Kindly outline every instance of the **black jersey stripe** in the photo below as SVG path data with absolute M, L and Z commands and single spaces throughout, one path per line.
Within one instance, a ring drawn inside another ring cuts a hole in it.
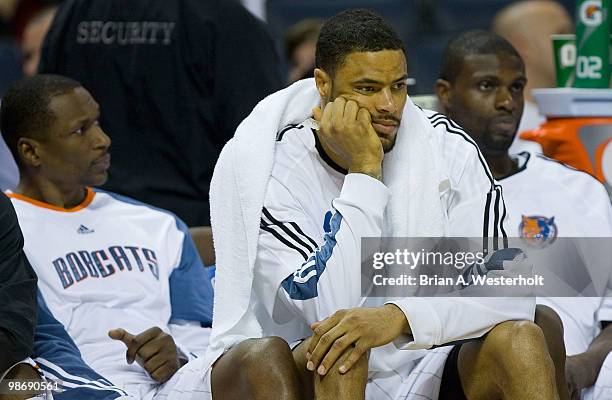
M 500 214 L 499 216 L 499 207 L 501 194 L 496 187 L 495 194 L 496 192 L 494 207 L 494 229 L 493 236 L 495 240 L 494 241 L 494 250 L 498 250 L 499 248 L 498 240 L 499 234 L 498 230 Z
M 441 114 L 437 114 L 443 117 L 435 123 L 433 123 L 433 127 L 438 127 L 436 126 L 442 125 L 446 128 L 447 132 L 458 135 L 464 139 L 467 142 L 474 146 L 477 151 L 478 158 L 492 186 L 495 186 L 495 182 L 493 177 L 477 145 L 465 131 L 457 125 L 453 123 L 450 119 L 446 117 Z M 455 126 L 450 125 L 454 124 Z
M 305 238 L 316 248 L 318 247 L 317 243 L 310 237 L 304 233 L 297 223 L 293 222 L 289 222 L 290 225 L 301 235 Z
M 433 125 L 435 127 L 442 125 L 446 128 L 447 132 L 457 135 L 461 137 L 467 142 L 474 146 L 477 151 L 478 158 L 481 165 L 491 185 L 490 189 L 487 195 L 487 204 L 485 208 L 485 222 L 487 222 L 484 229 L 483 234 L 486 236 L 488 233 L 489 210 L 490 206 L 492 193 L 497 191 L 499 185 L 495 183 L 495 181 L 490 172 L 486 163 L 483 159 L 480 151 L 476 143 L 462 130 L 456 130 L 451 127 L 447 124 L 448 118 L 445 117 Z
M 432 116 L 428 116 L 432 124 L 437 122 L 442 119 L 448 119 L 447 117 L 442 114 L 437 113 Z
M 285 134 L 287 132 L 292 129 L 302 129 L 304 126 L 300 124 L 289 124 L 289 125 L 280 130 L 277 134 L 276 139 L 277 142 L 282 141 L 283 137 Z
M 489 213 L 491 201 L 492 193 L 488 191 L 486 198 L 485 209 L 483 221 L 483 248 L 486 253 L 488 250 L 488 242 L 489 220 Z
M 501 199 L 503 210 L 501 218 L 500 225 L 499 224 L 502 233 L 503 241 L 503 248 L 508 248 L 508 237 L 506 232 L 504 228 L 504 223 L 506 216 L 506 208 L 505 201 L 503 195 L 503 187 L 499 186 L 500 193 L 501 195 Z
M 282 222 L 273 217 L 272 215 L 266 207 L 263 207 L 263 213 L 265 217 L 271 221 L 271 225 L 277 226 L 290 238 L 298 245 L 302 247 L 302 249 L 308 253 L 312 253 L 315 247 L 317 247 L 315 243 L 314 247 L 312 247 L 298 236 L 298 235 L 291 230 Z
M 496 238 L 495 243 L 495 249 L 504 248 L 508 248 L 508 239 L 507 234 L 504 228 L 504 224 L 506 217 L 506 208 L 504 199 L 503 194 L 503 187 L 499 185 L 495 187 L 497 195 L 495 201 L 495 221 L 494 225 L 495 231 L 494 238 Z
M 489 169 L 487 164 L 482 155 L 476 142 L 466 133 L 464 129 L 457 124 L 451 119 L 444 115 L 436 112 L 433 116 L 427 116 L 431 121 L 435 120 L 436 122 L 432 122 L 432 126 L 436 127 L 440 125 L 444 125 L 447 131 L 450 133 L 456 134 L 460 136 L 466 141 L 476 148 L 479 160 L 485 171 L 487 176 L 493 185 L 495 185 L 493 176 Z
M 274 229 L 272 225 L 266 225 L 262 222 L 259 227 L 265 231 L 271 233 L 275 237 L 282 243 L 288 247 L 295 250 L 303 257 L 306 262 L 309 256 L 300 248 L 286 239 L 286 238 Z
M 491 184 L 491 188 L 487 197 L 487 201 L 485 221 L 487 223 L 483 229 L 485 239 L 489 232 L 488 222 L 490 217 L 488 215 L 491 201 L 492 192 L 496 191 L 496 197 L 494 215 L 494 228 L 493 235 L 497 238 L 500 232 L 504 240 L 504 246 L 507 247 L 507 235 L 503 226 L 506 214 L 505 205 L 503 201 L 502 188 L 495 181 L 475 141 L 457 124 L 449 118 L 439 113 L 435 113 L 434 115 L 426 117 L 431 121 L 434 127 L 442 125 L 446 128 L 447 132 L 458 135 L 476 148 L 479 161 L 485 172 L 485 173 Z M 502 201 L 503 211 L 501 217 L 499 217 L 499 197 Z

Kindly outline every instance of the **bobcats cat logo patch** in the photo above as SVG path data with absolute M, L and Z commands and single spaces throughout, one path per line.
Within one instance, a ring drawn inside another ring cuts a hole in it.
M 523 241 L 531 247 L 538 248 L 544 248 L 549 246 L 557 239 L 558 230 L 554 220 L 554 217 L 548 218 L 541 216 L 523 216 L 519 228 L 519 234 Z

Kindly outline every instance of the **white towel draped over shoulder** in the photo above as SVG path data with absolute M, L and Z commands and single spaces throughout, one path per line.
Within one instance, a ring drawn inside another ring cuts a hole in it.
M 228 142 L 221 153 L 212 178 L 210 193 L 211 217 L 216 255 L 217 272 L 215 286 L 214 322 L 211 337 L 211 346 L 207 355 L 208 362 L 214 362 L 223 351 L 247 338 L 262 336 L 262 330 L 255 316 L 248 313 L 257 247 L 260 220 L 267 184 L 272 170 L 277 132 L 288 124 L 298 124 L 313 114 L 311 110 L 319 104 L 320 98 L 313 78 L 298 82 L 265 98 L 239 126 L 233 139 Z M 433 128 L 421 110 L 407 99 L 394 151 L 385 156 L 383 167 L 384 182 L 392 192 L 385 222 L 385 236 L 410 236 L 433 237 L 444 236 L 447 229 L 439 192 L 441 179 L 439 153 L 433 150 Z

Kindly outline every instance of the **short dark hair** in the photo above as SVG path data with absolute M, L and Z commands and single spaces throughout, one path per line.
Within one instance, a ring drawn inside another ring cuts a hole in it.
M 49 104 L 52 98 L 61 95 L 66 94 L 82 85 L 75 80 L 59 75 L 43 74 L 24 78 L 11 86 L 0 102 L 0 131 L 16 161 L 20 165 L 17 147 L 18 140 L 23 137 L 29 137 L 43 140 L 47 127 L 55 121 L 56 116 L 49 108 Z
M 342 12 L 326 20 L 322 26 L 317 43 L 315 66 L 325 71 L 332 76 L 344 61 L 347 55 L 353 52 L 373 52 L 385 50 L 401 50 L 405 52 L 402 41 L 394 30 L 383 18 L 368 10 L 358 9 Z
M 493 33 L 481 30 L 470 30 L 450 40 L 444 50 L 439 77 L 449 82 L 453 83 L 460 74 L 463 67 L 463 61 L 466 56 L 471 55 L 498 54 L 505 54 L 517 57 L 522 61 L 522 59 L 516 49 L 505 39 L 500 36 Z

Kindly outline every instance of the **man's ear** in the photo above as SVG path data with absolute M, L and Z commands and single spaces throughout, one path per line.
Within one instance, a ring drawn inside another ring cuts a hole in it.
M 451 84 L 447 81 L 443 79 L 437 79 L 434 86 L 434 89 L 438 99 L 440 106 L 445 113 L 449 108 L 451 97 Z
M 39 144 L 36 140 L 29 138 L 23 137 L 19 139 L 17 145 L 17 153 L 23 164 L 29 166 L 36 167 L 40 166 L 41 162 L 39 155 Z
M 331 76 L 323 70 L 316 67 L 314 71 L 314 75 L 316 86 L 321 98 L 326 103 L 331 95 L 332 83 Z

